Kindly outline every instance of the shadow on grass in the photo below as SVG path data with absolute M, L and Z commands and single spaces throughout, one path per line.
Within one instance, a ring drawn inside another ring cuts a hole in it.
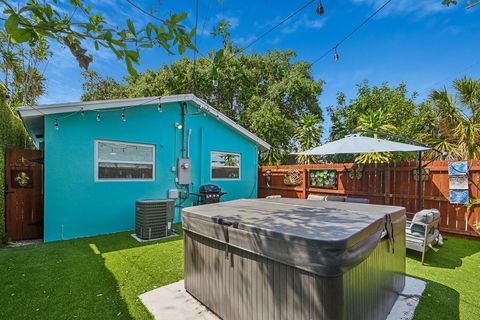
M 0 269 L 2 273 L 0 279 L 0 319 L 152 319 L 138 298 L 139 294 L 159 286 L 179 280 L 183 277 L 183 262 L 181 236 L 152 242 L 140 243 L 130 237 L 129 233 L 119 233 L 109 235 L 34 245 L 26 247 L 4 249 L 0 250 Z
M 459 292 L 451 288 L 440 283 L 419 277 L 415 277 L 418 279 L 427 282 L 426 288 L 415 311 L 414 320 L 460 320 L 460 312 L 459 308 L 460 302 L 460 296 Z
M 480 241 L 472 240 L 465 241 L 464 239 L 454 238 L 445 238 L 443 247 L 434 247 L 434 250 L 430 249 L 426 253 L 424 262 L 425 266 L 450 269 L 455 269 L 462 266 L 462 260 L 479 252 L 480 250 Z M 407 256 L 421 263 L 421 253 L 419 252 L 407 249 Z
M 183 230 L 181 224 L 176 224 L 173 226 L 178 236 L 170 237 L 163 239 L 155 240 L 144 242 L 140 242 L 134 239 L 131 235 L 135 231 L 124 232 L 104 235 L 97 237 L 91 237 L 91 242 L 96 245 L 98 249 L 101 253 L 105 253 L 135 248 L 150 246 L 160 243 L 166 243 L 183 239 Z M 125 238 L 121 241 L 115 241 L 120 235 Z
M 42 244 L 28 247 L 3 249 L 0 253 L 0 267 L 2 274 L 0 281 L 0 319 L 73 319 L 77 318 L 86 319 L 131 319 L 128 307 L 122 298 L 118 289 L 117 281 L 105 266 L 105 262 L 102 256 L 92 252 L 85 242 L 81 241 L 84 245 L 73 245 L 67 242 L 63 243 Z

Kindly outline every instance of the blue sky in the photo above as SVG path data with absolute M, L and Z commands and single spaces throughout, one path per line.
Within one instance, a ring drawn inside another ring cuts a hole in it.
M 480 6 L 469 10 L 465 10 L 465 1 L 460 0 L 457 7 L 443 7 L 440 0 L 393 0 L 379 15 L 338 48 L 340 60 L 336 62 L 330 54 L 314 66 L 312 71 L 315 78 L 325 80 L 324 93 L 318 98 L 324 110 L 328 105 L 335 105 L 337 92 L 342 91 L 350 98 L 354 97 L 357 84 L 366 78 L 374 85 L 386 81 L 393 85 L 406 82 L 410 91 L 417 91 L 420 99 L 425 98 L 432 89 L 450 85 L 452 79 L 465 75 L 480 78 Z M 382 4 L 386 0 L 322 0 L 327 13 L 322 18 L 315 13 L 316 2 L 300 14 L 253 46 L 249 51 L 264 52 L 272 48 L 296 50 L 299 60 L 312 61 L 334 45 Z M 209 33 L 214 26 L 223 17 L 233 24 L 232 38 L 239 46 L 243 46 L 304 4 L 308 0 L 236 0 L 199 0 L 199 26 L 198 47 L 202 53 L 222 47 Z M 81 69 L 67 50 L 53 45 L 54 55 L 47 65 L 46 72 L 48 92 L 40 99 L 40 103 L 78 101 L 81 94 Z M 139 12 L 124 0 L 90 0 L 94 8 L 102 13 L 112 22 L 120 26 L 129 17 L 139 25 L 145 24 L 150 18 Z M 194 20 L 194 0 L 168 0 L 156 1 L 136 0 L 135 2 L 145 8 L 153 7 L 159 16 L 172 12 L 186 11 L 189 15 L 185 24 L 192 27 Z M 90 47 L 95 59 L 90 68 L 105 76 L 111 76 L 120 80 L 126 73 L 124 63 L 118 60 L 108 51 L 96 52 Z M 147 68 L 156 69 L 181 57 L 170 56 L 160 49 L 151 49 L 142 51 L 140 71 Z M 206 15 L 209 2 L 210 8 L 208 16 Z

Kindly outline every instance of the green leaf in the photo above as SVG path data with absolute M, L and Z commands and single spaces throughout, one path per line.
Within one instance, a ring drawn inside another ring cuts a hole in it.
M 140 47 L 143 48 L 152 48 L 153 46 L 153 44 L 151 43 L 144 43 L 146 44 L 141 44 Z
M 129 31 L 134 35 L 136 35 L 135 27 L 134 26 L 133 22 L 129 19 L 127 19 L 127 23 Z
M 174 15 L 172 18 L 172 20 L 175 24 L 178 23 L 183 20 L 187 17 L 187 13 L 184 12 L 177 15 Z
M 146 27 L 146 32 L 149 38 L 151 38 L 152 31 L 155 27 L 152 23 L 148 23 Z
M 127 47 L 125 43 L 119 40 L 113 39 L 111 39 L 110 42 L 122 48 L 126 48 Z
M 14 31 L 18 28 L 19 19 L 17 15 L 13 14 L 9 16 L 9 18 L 5 21 L 5 25 L 4 27 L 7 34 L 12 35 Z
M 12 42 L 16 43 L 20 43 L 25 42 L 31 39 L 32 35 L 31 31 L 26 29 L 18 28 L 11 34 L 11 36 Z
M 97 40 L 95 40 L 94 43 L 95 50 L 99 51 L 97 50 L 99 50 L 99 45 Z
M 125 59 L 126 64 L 129 74 L 135 77 L 139 76 L 135 68 L 133 67 L 132 62 L 128 56 L 126 56 Z
M 130 58 L 133 62 L 138 63 L 139 59 L 139 53 L 137 51 L 131 50 L 125 50 L 125 52 L 126 56 Z

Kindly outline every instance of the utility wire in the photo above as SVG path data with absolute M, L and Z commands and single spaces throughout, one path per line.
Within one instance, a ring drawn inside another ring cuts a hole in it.
M 252 46 L 257 42 L 266 36 L 285 23 L 290 20 L 301 12 L 314 2 L 316 0 L 310 0 L 295 11 L 283 19 L 278 23 L 274 26 L 257 37 L 246 46 L 240 51 L 244 51 Z M 153 15 L 146 11 L 131 0 L 125 0 L 130 4 L 145 14 L 154 18 L 158 20 L 163 21 L 159 18 Z M 171 90 L 169 94 L 174 94 L 180 90 L 194 82 L 193 77 L 192 80 L 188 81 L 183 84 L 172 90 Z M 93 109 L 85 110 L 82 109 L 74 112 L 61 118 L 57 118 L 60 120 L 81 112 L 86 111 L 107 112 L 104 110 L 97 110 Z M 141 104 L 124 108 L 114 109 L 117 110 L 127 110 L 134 107 L 143 105 L 160 99 L 158 98 L 154 98 Z M 231 60 L 236 54 L 232 54 L 231 56 L 227 58 L 224 62 Z M 34 109 L 39 112 L 43 115 L 45 115 L 42 111 L 35 107 L 31 106 Z M 213 66 L 213 60 L 207 59 L 212 64 Z M 201 56 L 206 57 L 200 53 L 199 53 Z M 198 13 L 197 15 L 197 23 L 198 21 Z
M 266 31 L 259 36 L 257 37 L 246 46 L 242 49 L 242 52 L 246 50 L 262 39 L 269 34 L 288 21 L 297 15 L 309 6 L 314 2 L 317 0 L 310 0 L 302 6 L 288 16 L 283 19 L 278 23 L 270 29 Z
M 204 34 L 205 27 L 208 20 L 208 18 L 210 10 L 210 5 L 211 7 L 212 0 L 209 0 L 207 7 L 206 13 L 204 18 L 203 21 L 201 33 L 200 33 L 201 35 Z
M 163 23 L 165 22 L 164 20 L 143 9 L 140 5 L 136 4 L 134 1 L 130 0 L 126 0 L 128 3 L 142 13 L 150 17 Z
M 324 52 L 321 56 L 310 63 L 311 67 L 317 63 L 330 53 L 334 51 L 336 51 L 337 48 L 351 37 L 357 32 L 371 20 L 383 10 L 392 0 L 387 0 L 387 1 L 363 21 L 358 25 L 350 32 L 330 49 Z
M 247 49 L 251 47 L 260 40 L 262 39 L 282 25 L 300 13 L 313 3 L 316 1 L 314 0 L 310 0 L 307 2 L 292 13 L 286 17 L 269 29 L 248 43 L 245 47 L 240 49 L 240 52 L 244 52 Z M 192 80 L 188 81 L 171 91 L 171 93 L 174 93 L 188 85 L 192 83 L 193 78 Z M 229 61 L 235 57 L 235 53 L 228 57 L 223 60 L 223 64 Z M 213 65 L 213 60 L 207 57 L 199 52 L 200 56 L 204 57 L 207 61 Z
M 197 40 L 198 16 L 199 4 L 199 0 L 195 0 L 195 24 L 194 28 L 195 32 L 194 37 L 194 44 L 195 50 L 194 48 L 193 68 L 192 78 L 193 82 L 193 93 L 196 94 L 196 66 L 197 50 L 198 52 L 197 45 Z
M 432 91 L 430 90 L 434 90 L 436 86 L 441 84 L 441 83 L 446 81 L 452 78 L 465 73 L 468 70 L 474 67 L 480 63 L 480 60 L 478 60 L 463 69 L 457 72 L 453 73 L 446 77 L 440 80 L 435 82 L 435 83 L 424 88 L 418 91 L 415 92 L 420 93 L 426 93 L 427 90 Z

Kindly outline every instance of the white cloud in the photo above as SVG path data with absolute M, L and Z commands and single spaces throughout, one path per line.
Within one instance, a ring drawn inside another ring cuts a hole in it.
M 422 17 L 444 11 L 450 9 L 446 6 L 442 5 L 440 0 L 402 0 L 400 1 L 393 1 L 390 3 L 383 9 L 381 14 L 384 16 L 393 15 L 401 15 L 410 14 L 414 13 L 416 17 Z M 354 4 L 365 4 L 371 6 L 376 9 L 381 7 L 385 2 L 385 0 L 352 0 Z
M 247 35 L 249 36 L 235 38 L 233 39 L 234 43 L 240 46 L 241 47 L 243 47 L 247 45 L 256 39 L 256 36 L 252 35 Z
M 240 22 L 240 18 L 238 17 L 225 15 L 223 14 L 217 14 L 216 16 L 216 20 L 219 21 L 223 19 L 231 24 L 231 28 L 234 29 L 238 27 Z
M 327 19 L 322 17 L 314 18 L 309 18 L 308 15 L 304 14 L 303 16 L 293 22 L 292 22 L 282 29 L 283 34 L 284 33 L 291 33 L 295 32 L 300 29 L 321 29 L 325 24 L 327 20 Z

